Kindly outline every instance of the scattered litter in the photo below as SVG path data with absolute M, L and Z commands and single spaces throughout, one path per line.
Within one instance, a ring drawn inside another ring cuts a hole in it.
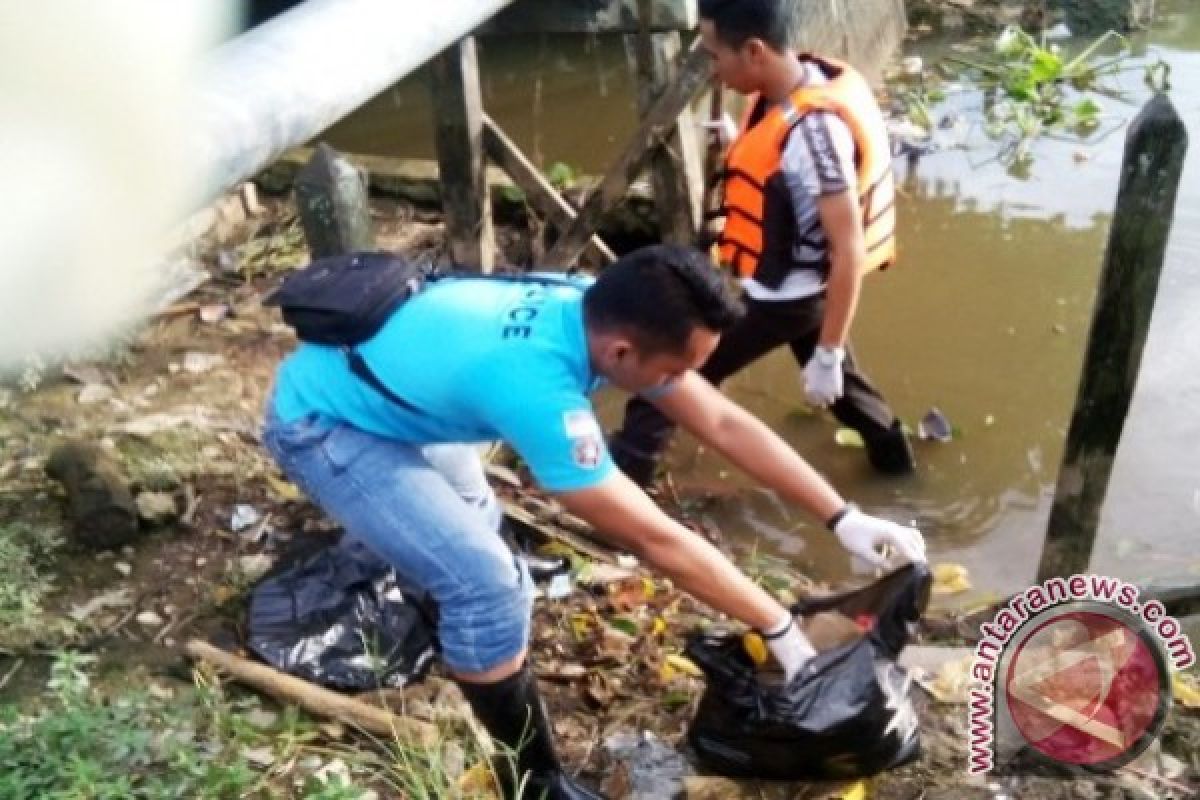
M 291 482 L 275 476 L 271 474 L 266 474 L 266 480 L 269 486 L 276 496 L 281 499 L 291 501 L 298 500 L 301 495 L 300 490 Z
M 567 573 L 560 573 L 553 576 L 544 591 L 546 598 L 552 600 L 562 599 L 569 596 L 573 590 L 571 576 Z
M 963 592 L 972 588 L 966 567 L 960 564 L 950 563 L 943 563 L 932 566 L 933 578 L 933 595 L 949 595 Z
M 160 628 L 164 623 L 164 619 L 157 613 L 153 611 L 144 611 L 137 614 L 135 618 L 136 622 L 146 628 Z
M 839 428 L 835 433 L 834 439 L 837 444 L 842 447 L 865 448 L 865 443 L 861 435 L 858 431 L 848 428 Z
M 114 382 L 113 374 L 94 365 L 86 364 L 75 365 L 69 364 L 62 367 L 63 376 L 85 386 L 92 384 L 110 384 Z
M 984 417 L 984 423 L 985 427 L 990 427 L 994 425 L 996 421 L 996 419 L 993 415 L 989 414 Z
M 169 523 L 178 517 L 178 511 L 174 496 L 167 492 L 141 492 L 136 496 L 135 501 L 140 519 L 151 525 L 161 525 Z
M 82 605 L 75 605 L 68 612 L 68 616 L 76 622 L 83 622 L 97 612 L 106 609 L 127 607 L 133 603 L 129 588 L 123 588 L 102 593 L 94 597 Z
M 1172 675 L 1172 685 L 1174 697 L 1177 703 L 1187 709 L 1194 710 L 1200 709 L 1200 681 L 1195 674 L 1177 672 Z
M 616 560 L 617 566 L 630 570 L 635 569 L 638 565 L 638 559 L 633 555 L 625 553 L 621 553 L 616 556 Z
M 954 432 L 951 424 L 946 417 L 937 407 L 933 407 L 919 421 L 917 429 L 918 437 L 923 440 L 935 440 L 943 443 L 952 441 L 954 437 Z
M 599 562 L 588 562 L 580 573 L 578 579 L 580 583 L 591 586 L 613 584 L 635 576 L 631 568 L 612 565 Z
M 1061 22 L 1043 32 L 1044 38 L 1049 41 L 1069 39 L 1074 35 L 1068 26 Z
M 229 315 L 230 308 L 227 304 L 213 304 L 202 306 L 199 310 L 199 316 L 202 321 L 206 323 L 213 324 L 221 321 Z
M 635 732 L 626 730 L 612 734 L 604 740 L 603 746 L 613 760 L 624 768 L 627 778 L 627 784 L 620 796 L 635 800 L 655 800 L 659 798 L 680 796 L 685 778 L 692 770 L 679 749 L 670 746 L 650 731 Z M 685 796 L 694 797 L 690 788 Z M 726 794 L 721 797 L 736 796 Z
M 184 370 L 192 374 L 201 374 L 209 371 L 225 362 L 224 356 L 219 354 L 196 352 L 189 352 L 185 354 L 182 366 Z
M 86 385 L 82 388 L 77 396 L 77 402 L 81 405 L 95 405 L 106 401 L 112 398 L 115 393 L 111 387 L 104 384 L 95 383 L 91 383 Z
M 116 562 L 114 565 L 114 569 L 124 577 L 128 577 L 132 572 L 132 566 L 125 562 Z
M 974 654 L 967 654 L 955 660 L 944 663 L 937 670 L 930 670 L 917 668 L 912 670 L 915 682 L 941 704 L 965 704 L 968 699 L 968 690 L 972 682 L 971 671 L 974 659 Z
M 902 59 L 901 64 L 902 71 L 905 76 L 912 77 L 920 76 L 924 70 L 924 64 L 923 59 L 919 56 L 909 56 Z
M 239 504 L 235 506 L 231 519 L 231 529 L 235 532 L 239 532 L 257 523 L 262 519 L 262 515 L 252 506 L 247 504 Z
M 274 559 L 266 554 L 255 554 L 239 557 L 237 561 L 238 569 L 247 581 L 253 582 L 264 576 L 274 563 Z
M 242 756 L 251 763 L 261 767 L 268 767 L 274 764 L 276 759 L 271 747 L 266 746 L 255 748 L 244 748 L 242 751 Z
M 200 406 L 190 406 L 173 411 L 144 415 L 114 428 L 113 431 L 137 436 L 150 437 L 165 431 L 174 431 L 183 426 L 188 426 L 201 431 L 229 431 L 250 436 L 256 436 L 256 424 L 249 420 L 240 420 L 235 417 L 215 414 L 210 410 Z

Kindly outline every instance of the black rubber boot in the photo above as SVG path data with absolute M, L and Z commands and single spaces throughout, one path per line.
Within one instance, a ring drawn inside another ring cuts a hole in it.
M 535 677 L 527 662 L 516 674 L 498 682 L 486 684 L 458 682 L 459 687 L 478 718 L 491 735 L 507 751 L 498 755 L 494 766 L 505 800 L 604 800 L 603 796 L 576 783 L 564 772 L 555 752 L 550 725 L 538 692 Z
M 915 468 L 915 460 L 911 445 L 903 430 L 901 422 L 897 419 L 886 433 L 869 437 L 863 436 L 869 462 L 879 472 L 886 475 L 904 475 L 912 473 Z
M 660 458 L 639 451 L 624 443 L 619 436 L 613 436 L 608 443 L 610 454 L 616 466 L 632 481 L 644 489 L 651 487 L 654 482 Z

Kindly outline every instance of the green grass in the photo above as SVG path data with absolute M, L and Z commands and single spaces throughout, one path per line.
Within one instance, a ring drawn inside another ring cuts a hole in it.
M 293 712 L 283 714 L 277 730 L 259 730 L 243 713 L 258 702 L 253 697 L 237 702 L 226 695 L 220 684 L 202 679 L 186 691 L 150 691 L 136 688 L 108 696 L 92 686 L 89 671 L 95 657 L 67 651 L 59 655 L 52 669 L 45 705 L 33 712 L 24 712 L 13 706 L 0 708 L 0 799 L 35 798 L 46 800 L 148 800 L 187 798 L 295 797 L 310 800 L 359 800 L 366 791 L 341 777 L 323 778 L 291 768 L 316 729 Z M 272 754 L 273 764 L 253 763 L 246 754 L 252 748 Z
M 108 691 L 92 683 L 96 657 L 69 651 L 58 653 L 38 708 L 0 706 L 0 800 L 148 800 L 261 798 L 265 800 L 362 800 L 398 796 L 411 800 L 496 797 L 480 784 L 486 748 L 465 722 L 449 719 L 441 723 L 444 734 L 434 746 L 419 746 L 396 739 L 354 737 L 329 743 L 316 722 L 293 707 L 265 717 L 258 696 L 230 691 L 210 671 L 196 669 L 194 685 L 165 688 L 125 671 L 120 679 L 135 685 Z M 463 774 L 470 768 L 475 781 L 463 784 Z
M 0 523 L 0 645 L 19 646 L 35 635 L 44 632 L 42 609 L 42 601 L 54 588 L 49 572 L 50 564 L 61 543 L 60 531 L 51 526 L 44 527 L 21 522 Z

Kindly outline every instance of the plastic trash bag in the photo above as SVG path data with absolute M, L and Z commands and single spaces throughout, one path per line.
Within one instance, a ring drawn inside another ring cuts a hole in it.
M 916 715 L 908 693 L 910 681 L 895 659 L 910 637 L 928 601 L 931 579 L 927 565 L 908 565 L 861 589 L 828 597 L 803 600 L 791 609 L 797 615 L 834 610 L 857 622 L 865 635 L 820 653 L 788 684 L 760 674 L 736 634 L 696 635 L 689 640 L 687 653 L 704 672 L 708 685 L 689 730 L 689 741 L 706 768 L 731 777 L 777 780 L 831 780 L 864 777 L 916 759 L 920 749 Z
M 398 688 L 424 677 L 435 654 L 435 620 L 432 603 L 399 581 L 393 569 L 360 543 L 343 536 L 339 543 L 286 565 L 263 579 L 252 591 L 247 616 L 247 647 L 265 662 L 282 671 L 331 688 L 346 690 L 367 690 L 381 687 Z

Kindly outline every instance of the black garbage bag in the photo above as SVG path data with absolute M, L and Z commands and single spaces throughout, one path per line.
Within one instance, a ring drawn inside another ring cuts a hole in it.
M 920 753 L 917 719 L 908 694 L 909 679 L 895 660 L 910 637 L 928 601 L 932 578 L 926 565 L 908 565 L 860 589 L 828 597 L 805 599 L 791 608 L 796 615 L 835 610 L 857 623 L 865 635 L 820 653 L 788 683 L 764 679 L 744 650 L 740 635 L 696 635 L 689 640 L 686 652 L 704 672 L 708 684 L 689 730 L 689 741 L 706 768 L 731 777 L 777 780 L 837 780 L 868 776 L 913 760 Z
M 252 590 L 247 617 L 247 647 L 265 662 L 283 671 L 327 687 L 343 690 L 367 690 L 381 687 L 398 688 L 424 677 L 435 654 L 436 623 L 432 601 L 399 581 L 393 569 L 360 543 L 345 536 L 337 543 L 270 573 Z

